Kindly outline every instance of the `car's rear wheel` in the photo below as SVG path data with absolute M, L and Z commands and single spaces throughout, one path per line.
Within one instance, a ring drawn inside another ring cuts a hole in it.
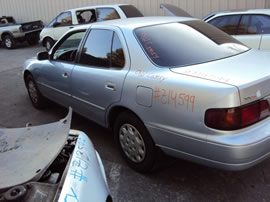
M 54 41 L 50 38 L 46 38 L 44 41 L 44 45 L 47 51 L 49 51 L 52 47 L 54 45 Z
M 156 158 L 156 149 L 153 141 L 150 135 L 144 125 L 139 118 L 132 113 L 128 112 L 122 112 L 115 121 L 114 126 L 114 138 L 123 158 L 125 159 L 129 166 L 130 166 L 137 171 L 145 173 L 151 171 L 154 166 Z
M 46 98 L 43 97 L 40 92 L 34 79 L 32 75 L 29 74 L 26 79 L 26 85 L 29 97 L 34 107 L 38 109 L 41 109 L 45 107 L 47 102 Z
M 4 40 L 4 44 L 6 48 L 10 49 L 14 48 L 15 45 L 15 41 L 13 37 L 9 35 L 7 35 L 5 36 L 3 42 Z

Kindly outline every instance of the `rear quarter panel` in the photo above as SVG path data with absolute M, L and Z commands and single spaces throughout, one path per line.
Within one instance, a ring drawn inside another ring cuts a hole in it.
M 154 127 L 164 131 L 168 131 L 202 139 L 207 139 L 207 135 L 215 132 L 207 128 L 204 124 L 204 115 L 206 110 L 210 108 L 239 106 L 240 104 L 238 91 L 236 87 L 221 83 L 171 72 L 169 68 L 161 68 L 154 65 L 145 54 L 136 40 L 131 37 L 127 37 L 131 58 L 131 69 L 127 76 L 124 86 L 122 95 L 121 104 L 136 113 L 146 126 Z M 165 144 L 160 142 L 156 138 L 156 143 Z M 155 139 L 155 134 L 150 135 Z M 190 67 L 182 67 L 187 69 Z

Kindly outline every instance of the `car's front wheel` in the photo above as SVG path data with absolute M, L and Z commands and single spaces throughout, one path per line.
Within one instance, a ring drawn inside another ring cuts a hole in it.
M 150 135 L 141 120 L 136 116 L 132 113 L 128 112 L 122 112 L 118 117 L 115 122 L 114 127 L 114 138 L 123 158 L 125 159 L 129 166 L 130 166 L 137 171 L 145 173 L 151 171 L 154 166 L 156 158 L 156 149 L 153 141 Z
M 26 85 L 28 93 L 29 96 L 32 103 L 35 108 L 40 109 L 44 108 L 45 107 L 47 102 L 46 98 L 43 97 L 40 92 L 34 79 L 32 75 L 29 74 L 26 79 Z
M 47 51 L 49 51 L 52 47 L 54 45 L 54 41 L 50 38 L 46 38 L 44 41 L 44 45 Z

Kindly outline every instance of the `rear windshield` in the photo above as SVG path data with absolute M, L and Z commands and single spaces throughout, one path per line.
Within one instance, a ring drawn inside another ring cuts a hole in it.
M 135 7 L 131 5 L 123 5 L 119 7 L 123 10 L 123 11 L 125 14 L 127 18 L 138 17 L 143 17 L 143 16 L 139 10 Z
M 191 65 L 212 61 L 236 55 L 246 51 L 249 49 L 240 42 L 223 32 L 213 26 L 201 21 L 186 21 L 179 23 L 174 23 L 162 24 L 138 28 L 135 30 L 135 34 L 143 49 L 152 62 L 161 67 L 175 67 Z

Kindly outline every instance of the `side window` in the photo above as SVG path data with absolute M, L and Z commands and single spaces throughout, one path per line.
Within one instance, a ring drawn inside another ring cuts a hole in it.
M 94 22 L 96 21 L 95 10 L 85 10 L 81 11 L 77 11 L 76 13 L 77 19 L 79 24 L 90 23 L 90 22 Z
M 116 33 L 114 33 L 112 49 L 111 56 L 111 66 L 114 67 L 120 68 L 124 67 L 125 63 L 125 59 L 123 49 L 120 41 L 119 38 Z
M 53 60 L 63 61 L 68 62 L 73 62 L 75 58 L 76 53 L 80 43 L 84 35 L 85 31 L 84 29 L 83 31 L 81 31 L 73 33 L 65 38 L 66 39 L 63 39 L 53 52 L 52 56 Z
M 79 63 L 91 66 L 102 67 L 110 67 L 111 47 L 112 43 L 113 31 L 105 30 L 97 30 L 93 29 L 90 33 L 83 48 Z
M 234 35 L 237 34 L 237 28 L 239 24 L 240 16 L 241 15 L 230 15 L 228 16 L 224 16 L 218 17 L 208 22 L 209 23 L 213 25 L 230 35 Z
M 67 12 L 60 14 L 57 18 L 55 25 L 55 27 L 66 26 L 72 25 L 72 19 L 71 14 L 70 12 Z
M 98 8 L 96 9 L 97 11 L 97 21 L 102 21 L 115 19 L 119 19 L 120 17 L 116 10 L 112 8 Z
M 238 34 L 269 34 L 270 32 L 270 18 L 269 16 L 261 15 L 243 15 L 240 24 Z

